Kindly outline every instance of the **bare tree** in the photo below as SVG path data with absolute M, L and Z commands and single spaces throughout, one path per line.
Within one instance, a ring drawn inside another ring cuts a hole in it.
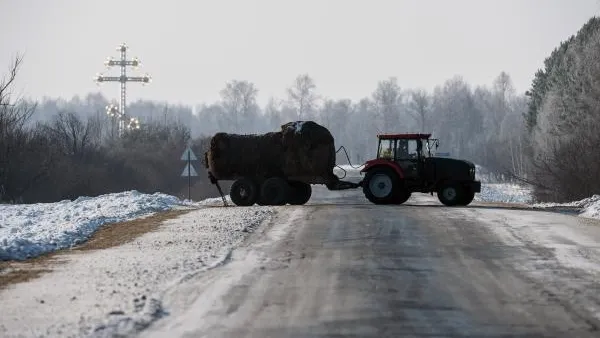
M 222 99 L 222 105 L 232 124 L 235 132 L 240 132 L 244 128 L 241 128 L 243 125 L 250 129 L 254 128 L 253 122 L 254 124 L 258 108 L 256 101 L 258 90 L 253 83 L 246 81 L 240 81 L 234 80 L 227 83 L 225 88 L 220 92 Z
M 55 118 L 53 122 L 48 129 L 54 143 L 62 150 L 63 154 L 80 158 L 84 156 L 88 150 L 95 150 L 99 146 L 100 136 L 100 123 L 95 118 L 89 118 L 86 124 L 74 113 L 60 112 Z
M 430 111 L 430 98 L 428 93 L 425 90 L 419 89 L 410 92 L 409 112 L 415 119 L 419 125 L 421 132 L 425 132 L 427 119 Z
M 400 116 L 399 114 L 402 103 L 402 94 L 396 77 L 390 77 L 389 79 L 379 82 L 377 88 L 372 95 L 375 106 L 380 119 L 379 129 L 383 132 L 396 131 Z
M 296 78 L 293 85 L 287 89 L 289 103 L 296 111 L 297 119 L 302 120 L 302 119 L 311 118 L 313 113 L 317 107 L 317 102 L 319 98 L 316 92 L 316 86 L 312 78 L 307 74 L 302 74 Z

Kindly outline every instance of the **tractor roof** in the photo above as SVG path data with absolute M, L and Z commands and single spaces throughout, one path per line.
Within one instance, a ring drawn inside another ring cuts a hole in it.
M 432 135 L 430 134 L 410 133 L 406 133 L 402 134 L 379 134 L 376 136 L 380 139 L 427 139 Z

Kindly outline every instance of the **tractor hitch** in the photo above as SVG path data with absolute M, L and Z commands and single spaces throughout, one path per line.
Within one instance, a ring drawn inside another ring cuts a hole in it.
M 362 179 L 361 181 L 357 183 L 339 180 L 334 181 L 336 182 L 326 184 L 326 187 L 330 190 L 334 191 L 338 190 L 342 190 L 353 189 L 358 188 L 362 186 Z

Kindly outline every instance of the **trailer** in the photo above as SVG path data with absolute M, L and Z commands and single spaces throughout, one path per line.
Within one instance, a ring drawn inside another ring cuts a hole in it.
M 334 139 L 328 129 L 312 121 L 297 121 L 283 124 L 280 131 L 261 134 L 244 135 L 225 133 L 217 133 L 212 137 L 209 150 L 205 154 L 205 164 L 211 183 L 216 184 L 222 180 L 234 181 L 230 189 L 230 198 L 238 206 L 262 205 L 282 205 L 286 204 L 301 205 L 307 203 L 312 194 L 311 185 L 320 184 L 331 190 L 338 190 L 358 188 L 360 184 L 341 180 L 334 173 L 336 154 Z

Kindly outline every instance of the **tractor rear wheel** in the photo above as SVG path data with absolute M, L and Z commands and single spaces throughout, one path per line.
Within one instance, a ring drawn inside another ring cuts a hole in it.
M 394 203 L 394 190 L 398 183 L 398 176 L 389 168 L 376 168 L 369 170 L 365 176 L 363 187 L 363 192 L 366 198 L 371 202 L 375 204 L 389 204 Z
M 400 191 L 398 191 L 395 196 L 393 202 L 395 204 L 402 204 L 406 202 L 411 196 L 411 192 L 404 190 Z
M 230 188 L 230 197 L 233 203 L 239 206 L 250 206 L 254 204 L 257 200 L 258 194 L 258 189 L 256 184 L 251 180 L 247 178 L 242 178 L 233 182 Z
M 267 179 L 262 183 L 260 195 L 260 201 L 262 205 L 282 205 L 286 204 L 290 195 L 290 187 L 287 181 L 282 178 L 278 177 L 272 177 Z
M 464 191 L 463 187 L 458 184 L 451 182 L 443 184 L 437 193 L 438 198 L 444 205 L 449 206 L 455 206 L 460 204 L 464 199 Z
M 291 188 L 290 193 L 288 200 L 289 204 L 294 205 L 302 205 L 308 202 L 310 198 L 312 193 L 312 189 L 310 184 L 304 182 L 296 181 L 290 181 L 289 184 Z

